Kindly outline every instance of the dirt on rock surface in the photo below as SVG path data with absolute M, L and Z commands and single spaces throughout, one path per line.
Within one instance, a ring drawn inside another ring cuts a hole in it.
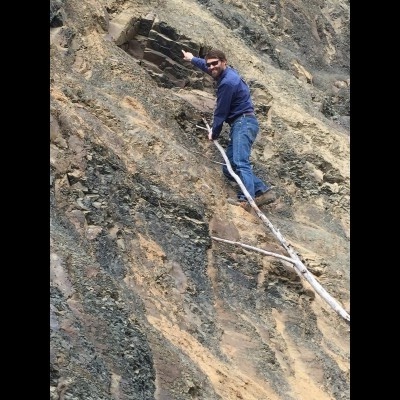
M 251 157 L 257 174 L 276 188 L 278 200 L 260 209 L 296 251 L 304 264 L 331 296 L 350 313 L 350 234 L 349 211 L 350 194 L 349 93 L 349 2 L 340 0 L 305 2 L 218 1 L 54 0 L 50 1 L 50 339 L 50 399 L 165 400 L 346 400 L 350 399 L 350 324 L 338 315 L 286 261 L 212 239 L 218 237 L 288 256 L 282 245 L 258 216 L 226 202 L 237 190 L 224 180 L 221 171 L 222 156 L 215 145 L 207 139 L 203 118 L 210 123 L 215 100 L 213 82 L 178 56 L 182 47 L 201 56 L 210 47 L 222 48 L 250 86 L 261 129 Z M 218 141 L 223 147 L 227 142 L 227 126 Z

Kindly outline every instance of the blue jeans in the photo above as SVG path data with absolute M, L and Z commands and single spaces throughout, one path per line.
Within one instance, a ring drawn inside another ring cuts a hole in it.
M 259 129 L 259 124 L 257 118 L 254 116 L 249 116 L 245 115 L 236 119 L 231 126 L 230 133 L 230 141 L 225 151 L 233 170 L 239 177 L 252 198 L 254 199 L 256 193 L 260 194 L 270 189 L 270 186 L 264 183 L 261 179 L 254 175 L 250 161 L 250 155 L 252 146 L 257 136 Z M 236 181 L 230 174 L 225 164 L 222 168 L 223 173 L 230 181 Z M 239 188 L 238 195 L 238 200 L 246 200 L 246 197 Z

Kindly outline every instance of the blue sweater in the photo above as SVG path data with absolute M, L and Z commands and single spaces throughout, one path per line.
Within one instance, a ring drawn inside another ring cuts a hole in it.
M 212 139 L 214 140 L 218 138 L 221 132 L 224 122 L 230 123 L 239 116 L 245 113 L 254 113 L 254 108 L 252 102 L 248 85 L 244 81 L 236 70 L 228 66 L 217 79 L 217 103 L 214 112 L 212 131 Z M 206 62 L 203 58 L 193 57 L 191 61 L 198 68 L 211 75 L 206 65 Z

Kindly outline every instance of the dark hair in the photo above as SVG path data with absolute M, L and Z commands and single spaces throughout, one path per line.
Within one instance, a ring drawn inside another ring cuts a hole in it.
M 205 57 L 206 62 L 208 59 L 217 58 L 222 61 L 226 61 L 226 57 L 224 53 L 220 50 L 216 49 L 213 49 L 209 50 Z

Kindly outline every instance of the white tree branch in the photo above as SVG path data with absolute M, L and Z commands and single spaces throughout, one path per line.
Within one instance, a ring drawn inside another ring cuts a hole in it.
M 259 217 L 269 228 L 292 258 L 289 258 L 272 253 L 267 255 L 280 256 L 277 258 L 282 258 L 292 263 L 297 274 L 307 280 L 318 294 L 342 317 L 346 320 L 350 322 L 350 316 L 338 302 L 324 289 L 310 272 L 306 268 L 293 248 L 288 244 L 281 234 L 272 224 L 257 206 L 239 177 L 233 170 L 224 150 L 216 139 L 213 142 L 219 150 L 225 161 L 228 170 L 240 187 L 243 193 L 246 197 L 248 201 Z M 212 130 L 207 122 L 203 117 L 203 120 L 207 128 L 209 134 L 211 134 Z M 262 252 L 265 254 L 263 250 L 254 248 L 246 245 L 240 244 L 241 246 Z M 222 241 L 224 240 L 215 238 L 213 239 Z M 232 243 L 238 244 L 236 241 Z
M 255 247 L 238 242 L 224 239 L 212 236 L 211 238 L 215 240 L 231 244 L 238 245 L 245 248 L 257 251 L 258 252 L 284 260 L 290 263 L 295 264 L 296 262 L 291 258 L 275 253 L 271 252 Z

